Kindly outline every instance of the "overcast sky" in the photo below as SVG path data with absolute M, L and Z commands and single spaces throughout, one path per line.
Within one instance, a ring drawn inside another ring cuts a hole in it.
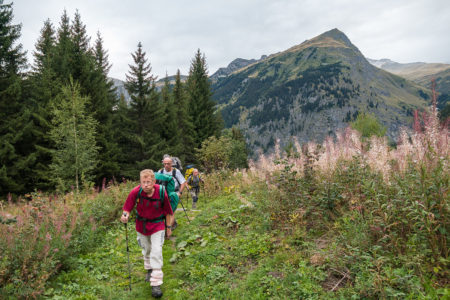
M 376 59 L 387 58 L 403 63 L 420 61 L 450 63 L 450 0 L 338 0 L 334 1 L 312 0 L 172 0 L 168 1 L 136 0 L 16 0 L 13 6 L 14 24 L 22 23 L 22 35 L 20 41 L 28 52 L 29 63 L 32 63 L 32 53 L 45 20 L 50 19 L 55 28 L 59 27 L 61 16 L 65 8 L 72 21 L 77 8 L 91 38 L 91 44 L 95 42 L 97 30 L 101 33 L 112 67 L 109 76 L 124 80 L 132 60 L 131 53 L 136 51 L 138 42 L 142 42 L 143 48 L 152 67 L 152 73 L 162 79 L 166 73 L 173 76 L 179 68 L 182 74 L 188 73 L 191 60 L 198 49 L 205 54 L 210 76 L 220 67 L 225 67 L 236 58 L 252 59 L 282 51 L 336 27 L 344 32 L 366 57 Z

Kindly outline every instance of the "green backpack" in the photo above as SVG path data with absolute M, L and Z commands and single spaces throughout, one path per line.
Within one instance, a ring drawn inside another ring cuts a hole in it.
M 179 202 L 179 197 L 177 193 L 175 191 L 175 183 L 173 177 L 169 175 L 167 175 L 157 172 L 155 175 L 156 183 L 160 185 L 164 186 L 167 192 L 173 212 L 176 210 Z

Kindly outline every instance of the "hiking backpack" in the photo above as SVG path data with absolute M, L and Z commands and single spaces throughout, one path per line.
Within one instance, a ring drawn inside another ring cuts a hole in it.
M 180 170 L 180 171 L 182 170 L 182 166 L 181 161 L 178 157 L 171 157 L 172 161 L 172 167 L 174 167 Z
M 192 174 L 195 167 L 193 164 L 188 164 L 186 167 L 185 175 L 185 179 L 188 180 L 189 176 Z
M 168 176 L 172 176 L 170 177 L 177 181 L 178 185 L 178 189 L 175 189 L 174 187 L 174 191 L 177 192 L 181 186 L 181 184 L 177 177 L 176 176 L 176 171 L 177 169 L 173 167 L 172 170 L 172 174 L 170 175 L 164 174 L 164 169 L 160 169 L 156 174 L 160 174 Z M 158 181 L 156 183 L 160 184 L 158 182 Z M 175 187 L 175 184 L 174 185 Z
M 175 191 L 175 184 L 173 176 L 164 174 L 163 175 L 162 170 L 159 170 L 161 171 L 155 173 L 156 184 L 158 184 L 164 186 L 166 190 L 170 200 L 171 206 L 174 213 L 176 211 L 179 202 L 179 198 L 177 193 Z M 175 168 L 174 171 L 176 171 Z

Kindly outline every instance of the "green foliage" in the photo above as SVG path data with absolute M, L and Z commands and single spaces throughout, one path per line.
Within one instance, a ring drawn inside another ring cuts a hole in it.
M 163 108 L 161 117 L 163 121 L 162 121 L 165 130 L 161 130 L 161 137 L 165 142 L 165 144 L 161 150 L 165 153 L 171 153 L 171 155 L 175 156 L 181 153 L 181 145 L 180 141 L 181 135 L 180 129 L 178 123 L 177 109 L 174 102 L 169 84 L 168 76 L 166 76 L 164 85 L 161 92 L 161 103 Z
M 351 122 L 351 127 L 361 133 L 364 139 L 370 138 L 372 136 L 376 136 L 380 137 L 384 136 L 386 132 L 386 128 L 380 124 L 374 115 L 366 113 L 359 113 L 355 121 Z
M 85 182 L 89 182 L 97 162 L 97 158 L 98 148 L 95 143 L 95 132 L 97 124 L 91 116 L 86 115 L 85 108 L 89 99 L 80 95 L 80 86 L 71 82 L 71 84 L 63 87 L 54 108 L 53 113 L 54 117 L 52 121 L 54 126 L 50 133 L 52 139 L 56 146 L 56 150 L 53 153 L 53 162 L 51 166 L 56 181 L 61 191 L 67 191 L 71 185 L 75 185 L 78 194 L 81 180 Z
M 202 143 L 202 147 L 197 150 L 197 158 L 205 169 L 208 172 L 225 168 L 237 169 L 238 168 L 244 168 L 248 167 L 247 160 L 247 150 L 245 142 L 240 132 L 236 129 L 233 131 L 225 131 L 221 137 L 217 138 L 214 136 L 210 137 Z
M 17 43 L 20 37 L 21 25 L 12 24 L 13 19 L 12 4 L 4 4 L 2 0 L 0 3 L 0 75 L 0 128 L 0 195 L 5 196 L 8 192 L 19 193 L 32 185 L 32 180 L 27 173 L 31 171 L 34 160 L 29 142 L 32 132 L 31 113 L 23 96 L 23 76 L 22 72 L 26 65 L 26 59 L 25 54 L 22 49 L 22 45 Z
M 191 63 L 189 74 L 186 84 L 186 90 L 189 106 L 188 104 L 189 113 L 192 119 L 195 135 L 195 146 L 196 148 L 200 147 L 201 143 L 212 135 L 218 136 L 219 132 L 222 127 L 219 115 L 214 113 L 214 103 L 211 97 L 212 93 L 211 93 L 205 56 L 201 54 L 200 49 L 198 49 Z
M 137 51 L 132 54 L 134 65 L 130 65 L 130 72 L 126 75 L 127 81 L 125 86 L 131 96 L 131 100 L 127 118 L 132 127 L 127 130 L 131 135 L 126 136 L 127 140 L 123 145 L 121 150 L 131 168 L 128 172 L 132 172 L 137 173 L 138 170 L 145 168 L 151 168 L 155 169 L 159 167 L 161 158 L 164 153 L 166 141 L 161 138 L 161 134 L 164 129 L 164 122 L 163 107 L 162 103 L 158 100 L 159 96 L 155 87 L 155 79 L 151 73 L 151 67 L 146 57 L 146 53 L 142 49 L 142 44 L 139 42 Z
M 105 229 L 110 226 L 112 220 L 116 220 L 122 203 L 130 186 L 124 189 L 114 186 L 109 186 L 102 194 L 93 193 L 81 195 L 77 198 L 70 194 L 59 196 L 47 196 L 37 192 L 27 195 L 30 200 L 28 205 L 18 204 L 7 207 L 7 210 L 16 215 L 17 222 L 8 224 L 0 224 L 0 249 L 2 256 L 0 263 L 0 294 L 5 297 L 20 298 L 36 298 L 43 294 L 47 296 L 52 295 L 53 288 L 45 289 L 46 285 L 58 271 L 71 269 L 80 264 L 84 266 L 91 274 L 85 278 L 90 278 L 92 274 L 101 281 L 109 277 L 102 274 L 102 269 L 89 269 L 86 263 L 88 260 L 82 255 L 91 251 L 108 235 Z M 75 291 L 80 286 L 77 281 L 63 286 L 66 290 Z M 109 254 L 101 252 L 104 256 Z
M 180 133 L 180 138 L 179 142 L 181 146 L 181 152 L 173 154 L 176 155 L 184 162 L 195 162 L 194 150 L 195 146 L 195 133 L 191 115 L 189 113 L 189 104 L 186 92 L 185 85 L 181 81 L 180 75 L 180 71 L 178 69 L 175 80 L 175 84 L 172 91 L 173 98 L 173 102 L 174 106 L 172 108 L 175 112 L 176 117 L 179 131 Z
M 445 298 L 449 291 L 445 284 L 448 260 L 441 256 L 438 263 L 434 259 L 430 239 L 425 238 L 438 224 L 412 224 L 427 219 L 416 215 L 409 199 L 417 199 L 419 193 L 425 193 L 424 204 L 428 196 L 443 201 L 436 193 L 448 184 L 440 167 L 426 176 L 417 176 L 421 169 L 411 169 L 401 182 L 393 181 L 392 186 L 385 184 L 381 176 L 355 160 L 343 163 L 337 172 L 325 180 L 316 173 L 311 174 L 312 178 L 303 180 L 286 161 L 282 163 L 285 168 L 270 175 L 272 187 L 255 174 L 249 172 L 235 173 L 228 171 L 218 172 L 205 177 L 205 196 L 201 196 L 198 203 L 201 211 L 187 211 L 191 220 L 190 225 L 182 214 L 177 217 L 179 224 L 171 240 L 166 240 L 163 250 L 164 256 L 164 297 L 171 299 L 194 299 L 205 298 L 228 299 L 284 299 L 288 298 L 311 299 L 386 299 L 390 298 L 427 299 Z M 69 267 L 47 285 L 44 293 L 47 297 L 71 299 L 82 297 L 86 298 L 117 299 L 128 297 L 143 299 L 150 293 L 150 286 L 142 280 L 145 275 L 142 265 L 141 252 L 136 242 L 130 239 L 130 256 L 132 267 L 132 292 L 126 291 L 128 285 L 124 228 L 115 222 L 102 236 L 102 241 L 87 254 L 74 256 Z M 82 209 L 85 215 L 93 214 L 94 220 L 107 220 L 117 201 L 122 202 L 128 187 L 120 192 L 112 188 L 113 194 L 99 195 L 91 210 Z M 287 205 L 290 209 L 278 218 L 274 210 Z M 100 203 L 105 203 L 107 207 L 103 213 Z M 442 224 L 447 224 L 447 219 L 436 220 Z M 275 193 L 283 193 L 279 198 L 274 198 Z M 430 189 L 422 190 L 426 186 L 437 186 Z M 439 183 L 431 184 L 432 177 Z M 115 200 L 108 200 L 111 195 Z

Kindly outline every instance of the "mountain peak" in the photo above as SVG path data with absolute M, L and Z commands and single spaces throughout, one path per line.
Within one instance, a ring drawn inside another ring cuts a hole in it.
M 306 40 L 302 43 L 298 45 L 294 46 L 284 52 L 300 51 L 309 47 L 342 48 L 349 48 L 359 52 L 356 46 L 352 44 L 348 37 L 341 31 L 336 28 L 325 32 L 311 39 Z
M 334 29 L 327 31 L 316 37 L 318 39 L 331 38 L 336 41 L 341 42 L 348 46 L 354 47 L 354 46 L 345 34 L 341 31 L 336 28 L 334 28 Z

